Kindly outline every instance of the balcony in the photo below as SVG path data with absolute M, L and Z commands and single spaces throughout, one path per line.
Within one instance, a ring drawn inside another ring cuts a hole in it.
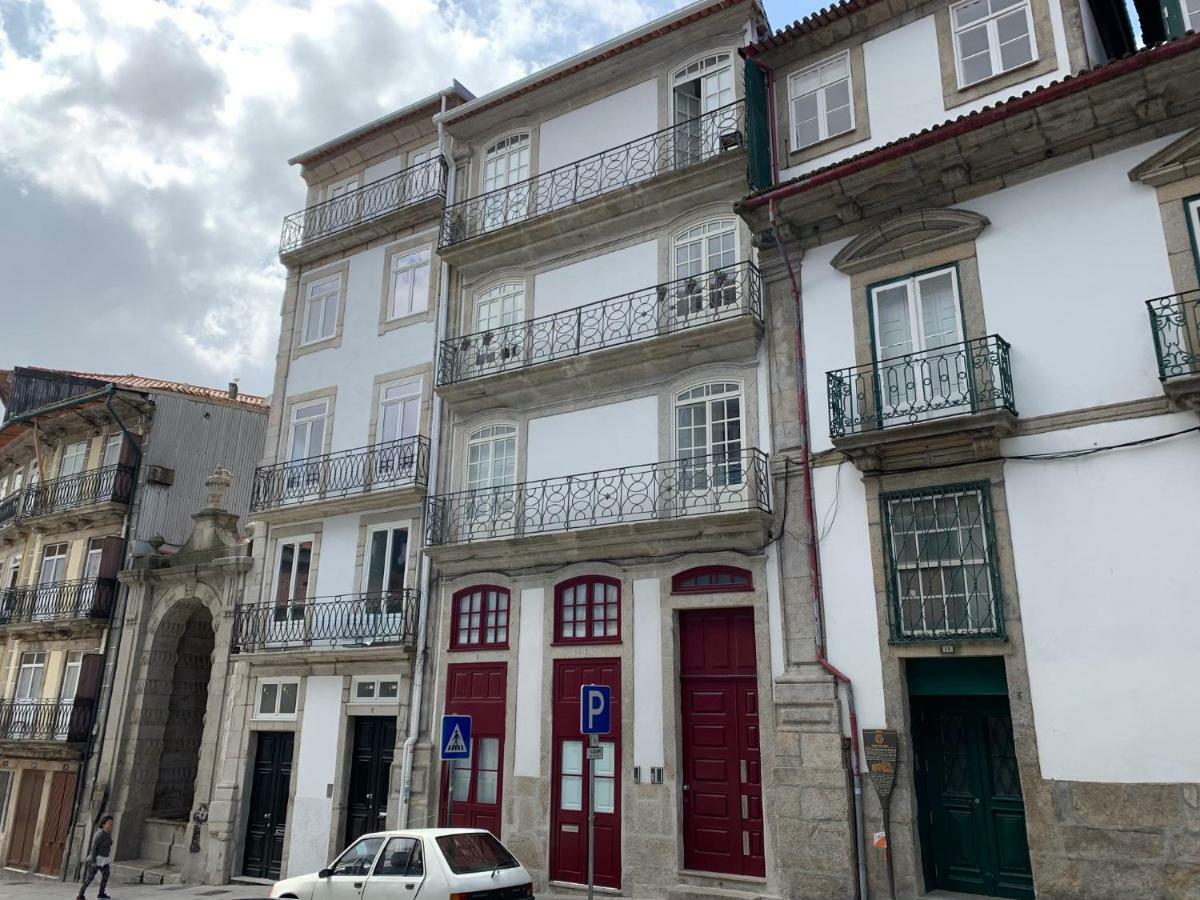
M 518 323 L 443 341 L 439 352 L 438 392 L 465 413 L 494 404 L 495 395 L 503 395 L 507 404 L 521 405 L 551 388 L 583 383 L 590 392 L 670 371 L 705 362 L 722 362 L 753 357 L 762 329 L 761 277 L 753 264 L 745 262 Z
M 0 592 L 0 626 L 11 632 L 23 626 L 46 630 L 82 622 L 103 622 L 108 620 L 113 610 L 117 589 L 117 581 L 106 578 L 92 578 L 79 580 L 12 588 Z
M 418 621 L 418 590 L 407 589 L 376 594 L 368 593 L 353 595 L 311 598 L 285 605 L 265 604 L 238 604 L 234 611 L 232 649 L 234 653 L 335 648 L 339 647 L 364 648 L 378 646 L 411 648 L 415 646 Z
M 492 235 L 498 240 L 485 242 L 494 249 L 511 249 L 510 244 L 528 245 L 543 238 L 562 236 L 564 232 L 585 225 L 603 226 L 616 214 L 637 211 L 644 205 L 640 190 L 623 190 L 661 183 L 666 176 L 682 177 L 692 169 L 701 173 L 693 189 L 708 193 L 723 176 L 715 178 L 709 168 L 731 167 L 727 177 L 736 178 L 740 196 L 745 193 L 745 153 L 745 126 L 744 101 L 738 101 L 646 136 L 538 174 L 530 178 L 445 207 L 438 255 L 458 264 L 457 245 L 483 243 L 480 239 Z M 513 237 L 511 226 L 544 219 L 542 230 L 514 229 L 523 233 Z M 587 202 L 623 191 L 622 198 L 596 204 Z M 684 210 L 694 200 L 681 198 Z M 499 238 L 507 230 L 510 234 L 507 240 Z M 570 211 L 567 216 L 547 216 Z
M 426 515 L 426 551 L 447 572 L 460 563 L 484 565 L 493 560 L 515 565 L 525 557 L 544 560 L 547 553 L 562 561 L 608 556 L 613 557 L 723 549 L 753 550 L 765 543 L 771 512 L 767 456 L 755 448 L 627 467 L 428 497 Z
M 37 523 L 40 528 L 52 529 L 60 525 L 82 526 L 100 523 L 123 515 L 132 498 L 135 484 L 135 471 L 133 466 L 116 464 L 50 480 L 17 491 L 0 500 L 0 528 L 15 523 Z
M 871 467 L 878 466 L 880 455 L 928 448 L 934 444 L 951 445 L 964 438 L 981 450 L 996 439 L 1013 433 L 1016 413 L 1009 355 L 1010 345 L 997 335 L 989 336 L 827 373 L 830 433 L 834 446 Z
M 341 196 L 315 205 L 284 218 L 279 251 L 281 260 L 289 265 L 311 261 L 322 256 L 436 215 L 441 210 L 445 197 L 446 163 L 440 156 L 362 186 Z
M 88 700 L 27 701 L 6 699 L 0 701 L 0 741 L 24 742 L 81 742 L 86 740 L 92 724 L 93 714 L 93 702 Z
M 1196 290 L 1149 300 L 1147 306 L 1150 318 L 1160 379 L 1165 393 L 1175 404 L 1200 410 L 1200 290 Z
M 308 515 L 314 505 L 320 505 L 323 514 L 331 514 L 349 509 L 362 509 L 416 502 L 426 486 L 429 468 L 429 440 L 419 435 L 393 441 L 257 468 L 250 507 L 261 519 L 279 521 L 298 515 Z

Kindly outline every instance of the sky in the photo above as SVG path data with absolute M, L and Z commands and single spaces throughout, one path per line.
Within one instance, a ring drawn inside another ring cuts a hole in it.
M 29 364 L 106 373 L 127 373 L 218 386 L 237 379 L 243 392 L 270 394 L 284 276 L 277 255 L 281 219 L 304 204 L 304 184 L 287 158 L 446 86 L 455 77 L 478 96 L 684 5 L 678 0 L 205 0 L 0 0 L 0 368 Z M 774 0 L 765 4 L 773 27 L 780 28 L 819 6 L 814 0 Z

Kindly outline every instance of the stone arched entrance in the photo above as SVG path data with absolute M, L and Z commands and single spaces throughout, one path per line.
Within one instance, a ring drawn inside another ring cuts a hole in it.
M 157 689 L 156 704 L 167 694 L 168 705 L 150 814 L 152 818 L 186 823 L 191 813 L 199 763 L 214 642 L 211 614 L 202 606 L 196 606 L 178 636 L 174 656 L 174 663 L 166 683 L 154 676 L 148 683 Z M 158 664 L 165 673 L 168 660 L 165 656 Z

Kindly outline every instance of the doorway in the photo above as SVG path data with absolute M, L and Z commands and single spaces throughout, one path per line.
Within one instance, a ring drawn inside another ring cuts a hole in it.
M 987 658 L 955 661 L 928 660 L 910 661 L 908 668 L 913 730 L 913 753 L 924 872 L 927 887 L 1022 900 L 1032 900 L 1034 894 L 1023 799 L 1002 659 Z
M 442 766 L 440 820 L 442 827 L 485 828 L 499 839 L 501 835 L 500 806 L 503 794 L 502 764 L 504 757 L 507 670 L 506 664 L 458 664 L 448 666 L 445 714 L 468 715 L 472 717 L 472 753 L 468 760 L 457 760 Z
M 259 732 L 252 777 L 242 874 L 251 877 L 276 879 L 280 877 L 289 798 L 294 741 L 294 732 Z
M 77 774 L 72 771 L 57 771 L 52 775 L 41 843 L 38 858 L 37 870 L 40 874 L 58 876 L 62 867 L 70 824 L 77 780 Z
M 151 810 L 151 817 L 185 822 L 190 818 L 203 734 L 214 640 L 211 614 L 203 607 L 197 607 L 186 621 L 178 640 L 173 669 L 167 722 L 164 729 Z
M 6 865 L 13 868 L 27 870 L 31 867 L 33 854 L 34 840 L 37 827 L 45 777 L 45 771 L 33 769 L 25 769 L 20 772 L 19 786 L 16 804 L 12 817 L 13 832 L 10 838 L 6 859 Z
M 396 739 L 396 719 L 392 717 L 352 716 L 354 730 L 349 782 L 347 822 L 343 846 L 350 846 L 360 835 L 385 830 L 390 786 L 390 778 Z

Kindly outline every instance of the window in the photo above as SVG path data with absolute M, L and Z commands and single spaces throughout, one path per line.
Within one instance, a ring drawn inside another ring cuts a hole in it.
M 747 570 L 730 566 L 713 565 L 693 568 L 672 576 L 672 593 L 680 594 L 695 593 L 711 593 L 753 591 L 753 583 L 751 573 Z
M 68 550 L 69 545 L 65 543 L 49 544 L 44 547 L 38 583 L 44 585 L 57 584 L 65 579 Z
M 9 565 L 7 581 L 5 585 L 8 589 L 14 589 L 17 585 L 21 562 L 21 557 L 17 556 L 10 560 Z
M 118 464 L 120 457 L 122 445 L 124 438 L 123 434 L 117 433 L 109 436 L 105 442 L 102 460 L 102 466 L 106 467 Z
M 380 390 L 380 403 L 378 415 L 379 427 L 379 443 L 385 443 L 415 436 L 419 431 L 422 382 L 419 378 L 383 384 Z
M 86 441 L 69 444 L 63 448 L 62 457 L 59 469 L 59 477 L 65 477 L 77 474 L 84 469 L 88 445 Z
M 999 582 L 993 554 L 992 517 L 989 486 L 983 483 L 885 494 L 881 498 L 888 589 L 892 606 L 894 639 L 902 641 L 946 638 L 997 637 L 1003 634 Z
M 288 460 L 294 463 L 322 455 L 324 451 L 324 440 L 328 407 L 328 401 L 320 400 L 315 402 L 297 404 L 292 410 L 292 422 Z
M 586 576 L 564 582 L 556 587 L 555 626 L 555 642 L 614 642 L 620 640 L 620 582 L 615 579 L 601 576 Z
M 477 296 L 475 306 L 475 320 L 474 327 L 477 332 L 485 332 L 521 321 L 524 311 L 524 285 L 520 283 L 504 283 L 493 287 Z
M 370 677 L 365 676 L 352 678 L 351 703 L 396 703 L 399 699 L 399 692 L 400 678 L 396 676 Z
M 458 759 L 451 762 L 451 796 L 454 801 L 484 804 L 497 804 L 499 792 L 500 739 L 496 737 L 473 737 L 473 751 L 470 759 Z
M 408 548 L 408 527 L 383 526 L 370 529 L 367 536 L 367 547 L 363 579 L 363 597 L 366 601 L 368 612 L 379 612 L 382 606 L 388 614 L 404 614 L 406 610 L 405 597 L 405 579 Z
M 332 277 L 313 281 L 308 284 L 305 292 L 304 323 L 302 345 L 306 345 L 333 337 L 336 333 L 341 282 L 341 274 Z
M 358 185 L 358 176 L 354 176 L 329 185 L 326 191 L 326 200 L 333 200 L 343 197 L 357 189 Z
M 276 582 L 274 594 L 274 617 L 276 621 L 302 619 L 308 595 L 313 541 L 309 538 L 291 540 L 278 543 L 277 555 Z
M 95 579 L 99 577 L 103 556 L 104 538 L 93 538 L 89 540 L 83 576 L 87 580 Z
M 487 872 L 517 867 L 519 863 L 494 836 L 486 832 L 468 832 L 468 833 L 444 835 L 436 838 L 439 847 L 451 871 L 459 875 Z
M 530 136 L 527 132 L 503 138 L 487 148 L 485 154 L 483 190 L 485 193 L 514 185 L 528 178 L 530 174 Z
M 793 136 L 793 149 L 800 149 L 854 129 L 853 94 L 849 54 L 843 53 L 800 72 L 794 73 L 788 78 L 788 89 L 791 108 Z
M 733 266 L 737 261 L 737 245 L 736 224 L 733 219 L 723 219 L 697 225 L 677 235 L 673 242 L 673 259 L 675 284 L 671 312 L 680 320 L 719 311 L 721 307 L 738 303 L 738 289 L 733 273 L 718 271 Z M 712 273 L 703 278 L 697 277 L 706 273 Z
M 385 838 L 378 836 L 369 836 L 361 839 L 346 850 L 331 867 L 331 876 L 362 876 L 368 874 Z
M 678 458 L 681 464 L 681 487 L 686 492 L 742 484 L 742 420 L 741 389 L 737 383 L 714 383 L 695 387 L 677 394 L 675 408 L 675 438 Z
M 14 697 L 17 702 L 33 702 L 41 699 L 45 676 L 47 653 L 43 651 L 24 652 L 20 658 L 20 663 Z
M 1182 0 L 1183 14 L 1187 24 L 1186 30 L 1200 32 L 1200 0 Z
M 468 437 L 467 456 L 467 490 L 474 490 L 515 484 L 516 474 L 516 426 L 496 425 L 477 430 Z
M 11 770 L 0 770 L 0 834 L 5 833 L 9 796 L 10 796 L 13 774 Z
M 1028 0 L 971 0 L 951 8 L 959 88 L 965 87 L 1033 61 L 1037 56 L 1033 33 L 1032 14 Z
M 295 719 L 298 705 L 299 678 L 290 679 L 259 679 L 257 696 L 253 718 L 258 719 Z
M 560 783 L 560 808 L 569 811 L 582 811 L 584 807 L 583 793 L 585 786 L 583 762 L 584 754 L 584 742 L 579 740 L 563 740 L 560 745 L 561 760 Z M 614 743 L 601 740 L 599 744 L 602 756 L 594 762 L 595 790 L 594 812 L 599 813 L 615 813 L 615 762 Z
M 1198 275 L 1200 275 L 1200 197 L 1193 197 L 1184 201 L 1187 220 L 1192 243 L 1193 257 Z M 1194 0 L 1198 4 L 1195 29 L 1200 31 L 1200 0 Z
M 405 254 L 396 252 L 391 258 L 390 285 L 388 315 L 389 320 L 398 318 L 427 310 L 430 284 L 431 251 L 426 248 Z
M 673 94 L 675 133 L 675 166 L 680 167 L 694 164 L 720 151 L 720 135 L 736 128 L 736 118 L 719 111 L 734 101 L 733 77 L 730 53 L 718 53 L 692 63 L 677 73 L 673 80 Z
M 408 163 L 410 167 L 438 158 L 438 145 L 434 144 L 420 150 L 409 152 Z
M 420 838 L 408 837 L 394 837 L 389 840 L 374 869 L 371 877 L 387 876 L 420 877 L 424 875 L 422 845 Z
M 508 621 L 510 594 L 506 589 L 494 586 L 477 586 L 458 592 L 453 597 L 451 648 L 459 649 L 508 646 Z

